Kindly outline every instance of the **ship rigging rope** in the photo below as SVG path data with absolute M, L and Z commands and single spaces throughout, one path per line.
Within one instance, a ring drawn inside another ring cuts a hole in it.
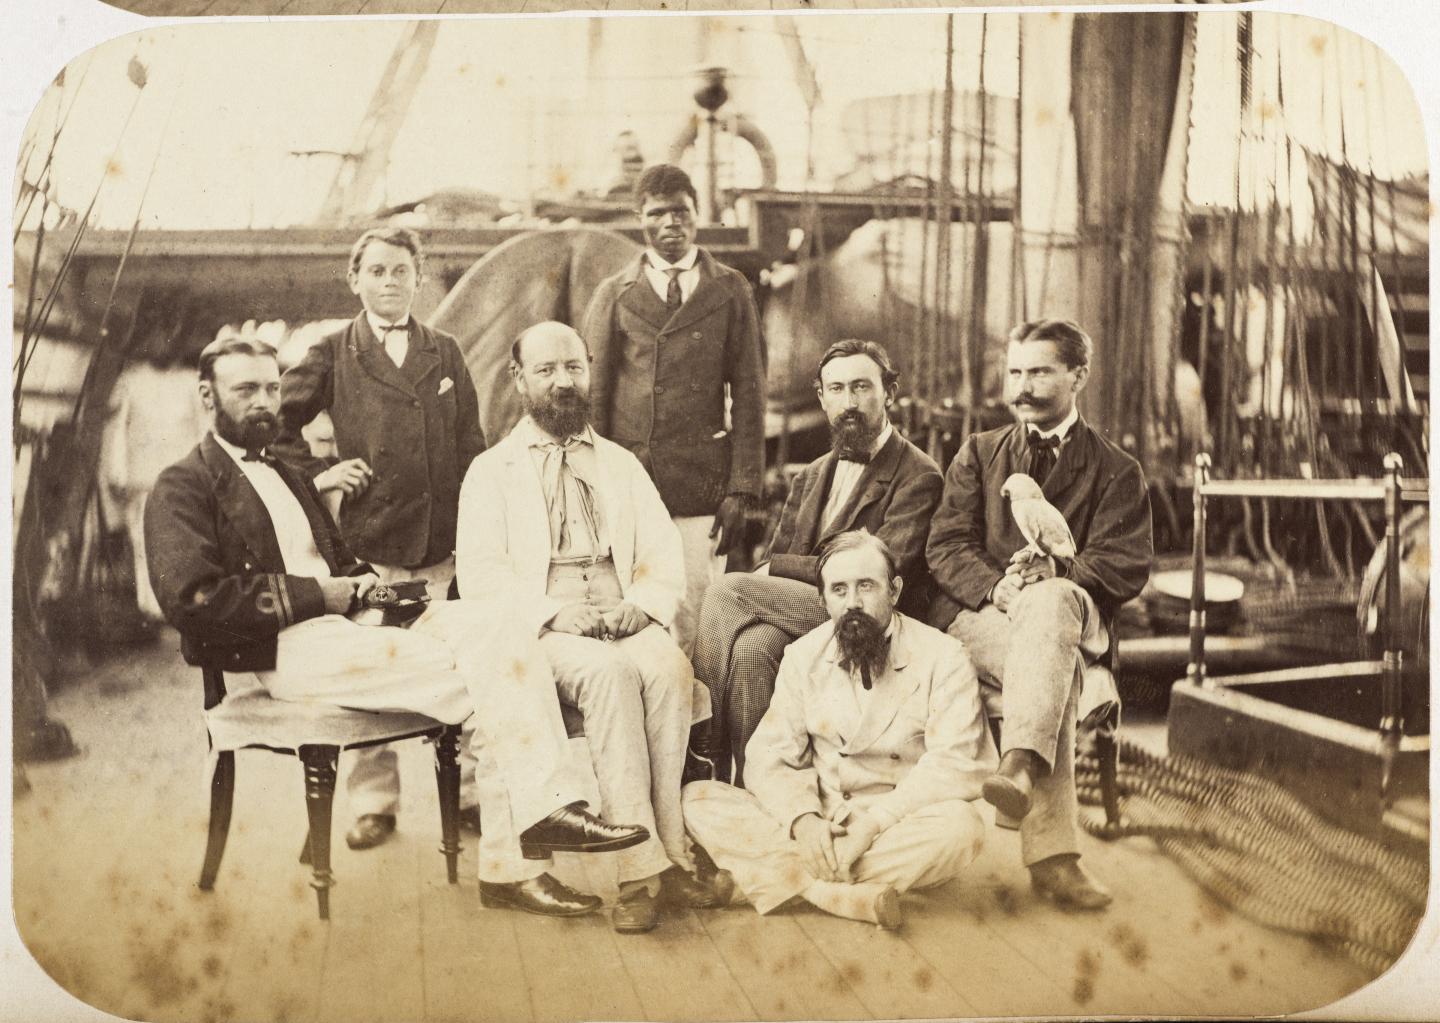
M 1124 816 L 1118 826 L 1107 826 L 1102 814 L 1082 811 L 1081 820 L 1087 832 L 1107 839 L 1136 836 L 1149 837 L 1213 896 L 1244 916 L 1263 924 L 1310 936 L 1341 951 L 1378 976 L 1398 958 L 1413 937 L 1424 912 L 1428 886 L 1428 867 L 1421 849 L 1410 854 L 1324 821 L 1278 784 L 1246 772 L 1222 768 L 1191 757 L 1157 755 L 1120 738 L 1118 778 Z M 1081 803 L 1092 806 L 1101 804 L 1099 762 L 1092 749 L 1077 756 L 1076 785 Z

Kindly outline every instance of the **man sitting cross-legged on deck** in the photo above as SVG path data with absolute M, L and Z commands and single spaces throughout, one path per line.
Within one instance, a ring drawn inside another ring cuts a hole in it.
M 576 915 L 597 909 L 602 900 L 569 888 L 548 874 L 549 851 L 590 852 L 628 848 L 650 837 L 642 825 L 610 825 L 589 814 L 570 780 L 568 743 L 554 689 L 545 679 L 487 673 L 477 641 L 478 604 L 466 601 L 434 602 L 410 629 L 362 625 L 346 617 L 378 582 L 377 575 L 351 555 L 311 481 L 269 454 L 276 433 L 281 379 L 273 348 L 241 338 L 225 338 L 207 345 L 199 360 L 199 392 L 213 429 L 189 454 L 160 474 L 146 506 L 145 535 L 151 581 L 166 619 L 180 632 L 182 653 L 189 663 L 232 672 L 254 672 L 261 685 L 277 699 L 365 710 L 419 712 L 446 723 L 474 722 L 472 746 L 488 785 L 481 804 L 487 825 L 479 856 L 479 875 L 487 900 L 546 915 Z
M 939 885 L 955 877 L 977 855 L 983 840 L 983 820 L 973 804 L 997 759 L 984 719 L 975 674 L 960 642 L 894 610 L 903 585 L 885 542 L 861 530 L 831 537 L 818 556 L 821 595 L 831 620 L 791 644 L 784 654 L 771 704 L 748 746 L 744 790 L 720 782 L 696 781 L 683 790 L 687 828 L 721 871 L 716 888 L 726 889 L 725 874 L 762 915 L 797 897 L 831 913 L 892 928 L 901 925 L 899 893 Z

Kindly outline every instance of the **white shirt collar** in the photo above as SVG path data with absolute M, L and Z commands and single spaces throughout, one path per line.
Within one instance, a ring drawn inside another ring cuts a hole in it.
M 532 417 L 527 415 L 522 418 L 517 425 L 516 429 L 522 431 L 521 438 L 528 447 L 535 447 L 553 443 L 565 443 L 572 438 L 558 439 L 554 438 L 539 426 Z M 595 447 L 595 440 L 591 426 L 587 424 L 580 433 L 572 436 L 584 444 Z
M 1071 429 L 1078 420 L 1078 407 L 1072 406 L 1071 412 L 1060 424 L 1048 431 L 1042 431 L 1032 426 L 1027 427 L 1028 432 L 1036 434 L 1042 438 L 1057 437 L 1062 441 L 1066 439 Z
M 407 326 L 410 322 L 410 316 L 408 312 L 401 318 L 393 323 L 388 323 L 366 309 L 366 318 L 369 325 L 376 338 L 383 341 L 384 337 L 383 332 L 385 327 L 394 326 Z
M 692 245 L 688 252 L 678 260 L 673 263 L 664 260 L 654 248 L 647 248 L 646 253 L 646 259 L 651 267 L 662 272 L 671 268 L 676 268 L 685 271 L 692 269 L 697 263 L 699 247 Z
M 210 433 L 219 446 L 230 455 L 235 462 L 239 464 L 243 462 L 246 454 L 246 450 L 233 444 L 222 437 L 212 429 Z

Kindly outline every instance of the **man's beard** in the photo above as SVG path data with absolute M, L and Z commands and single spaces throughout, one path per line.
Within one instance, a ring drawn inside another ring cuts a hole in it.
M 266 411 L 250 413 L 240 420 L 235 419 L 217 405 L 215 412 L 214 430 L 223 440 L 249 451 L 261 451 L 273 442 L 278 432 L 278 419 L 273 413 Z
M 534 399 L 526 395 L 521 396 L 523 409 L 544 431 L 561 440 L 580 433 L 587 425 L 590 408 L 588 393 L 575 389 L 554 391 L 549 395 Z
M 883 419 L 877 422 L 870 422 L 859 410 L 847 410 L 830 423 L 832 448 L 839 458 L 862 463 L 869 463 L 874 443 L 884 428 L 885 423 Z
M 835 635 L 841 655 L 840 666 L 847 671 L 859 668 L 866 689 L 870 688 L 871 681 L 881 675 L 887 663 L 891 639 L 886 634 L 886 627 L 860 609 L 847 610 L 836 622 Z

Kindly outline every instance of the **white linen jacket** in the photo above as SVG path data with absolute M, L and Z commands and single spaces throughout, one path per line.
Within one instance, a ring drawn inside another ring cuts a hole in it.
M 517 427 L 503 441 L 477 456 L 470 465 L 460 492 L 457 529 L 456 574 L 461 595 L 466 599 L 504 601 L 537 636 L 564 604 L 546 594 L 552 547 L 547 510 L 540 477 Z M 596 496 L 610 541 L 612 558 L 625 600 L 634 604 L 668 630 L 686 588 L 680 535 L 648 474 L 631 452 L 593 432 L 597 465 Z

